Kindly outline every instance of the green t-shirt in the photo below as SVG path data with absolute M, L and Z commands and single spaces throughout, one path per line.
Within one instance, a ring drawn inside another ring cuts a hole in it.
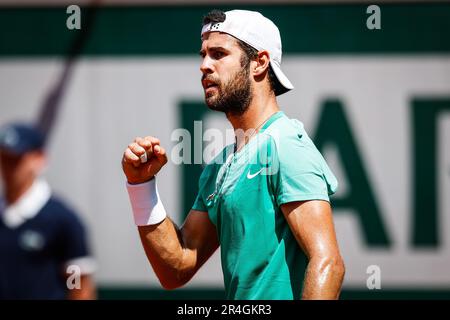
M 199 192 L 192 209 L 208 212 L 209 218 L 216 227 L 221 248 L 221 259 L 227 299 L 300 299 L 307 259 L 296 240 L 279 206 L 292 201 L 319 200 L 329 201 L 329 196 L 337 190 L 337 181 L 324 159 L 304 130 L 302 123 L 297 120 L 288 118 L 281 110 L 272 116 L 255 136 L 238 152 L 234 153 L 234 145 L 226 146 L 218 156 L 205 167 L 199 181 Z

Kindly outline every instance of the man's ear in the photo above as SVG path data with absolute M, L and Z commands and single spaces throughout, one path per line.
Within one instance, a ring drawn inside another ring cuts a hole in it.
M 255 61 L 256 62 L 252 70 L 254 77 L 258 77 L 262 75 L 267 71 L 269 67 L 270 57 L 268 51 L 264 50 L 258 52 L 258 55 Z

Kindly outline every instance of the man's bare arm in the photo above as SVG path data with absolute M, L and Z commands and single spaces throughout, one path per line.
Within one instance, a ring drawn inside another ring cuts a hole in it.
M 335 232 L 330 204 L 325 201 L 311 200 L 313 201 L 294 202 L 283 204 L 281 208 L 299 244 L 309 259 L 305 277 L 302 298 L 303 299 L 338 299 L 340 292 L 345 272 L 344 264 L 340 254 Z
M 149 261 L 162 285 L 165 289 L 173 289 L 184 285 L 197 271 L 219 246 L 216 229 L 210 220 L 207 212 L 191 210 L 182 228 L 178 228 L 164 213 L 163 220 L 158 223 L 138 227 L 141 241 Z M 137 137 L 126 149 L 123 155 L 122 162 L 123 170 L 130 184 L 140 184 L 152 180 L 155 176 L 168 161 L 165 149 L 161 147 L 159 139 L 150 136 L 143 138 Z M 144 155 L 147 160 L 142 160 Z
M 210 220 L 206 212 L 191 210 L 184 224 L 180 229 L 168 218 L 159 224 L 139 227 L 139 232 L 143 247 L 150 262 L 162 286 L 167 289 L 173 289 L 181 286 L 188 282 L 198 270 L 216 250 L 219 244 L 215 227 Z

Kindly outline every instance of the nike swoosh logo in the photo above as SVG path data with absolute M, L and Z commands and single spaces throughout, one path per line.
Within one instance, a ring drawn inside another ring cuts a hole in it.
M 256 176 L 260 173 L 262 172 L 263 168 L 260 169 L 260 170 L 253 174 L 250 173 L 250 170 L 248 171 L 247 178 L 250 179 L 254 178 Z

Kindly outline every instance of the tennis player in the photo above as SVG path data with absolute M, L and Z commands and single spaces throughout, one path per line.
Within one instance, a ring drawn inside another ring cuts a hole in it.
M 188 282 L 220 245 L 226 297 L 232 299 L 335 299 L 339 297 L 345 269 L 336 238 L 329 198 L 337 189 L 337 180 L 298 120 L 288 118 L 277 104 L 277 96 L 294 88 L 281 69 L 282 46 L 279 31 L 275 24 L 258 12 L 239 10 L 225 12 L 213 10 L 204 19 L 201 34 L 201 73 L 206 105 L 211 109 L 224 113 L 236 132 L 235 143 L 225 147 L 215 159 L 205 167 L 199 181 L 199 191 L 194 204 L 181 228 L 177 227 L 167 215 L 158 193 L 156 175 L 168 161 L 165 150 L 156 137 L 137 138 L 125 150 L 122 163 L 134 217 L 147 257 L 163 287 L 167 289 L 177 288 Z

